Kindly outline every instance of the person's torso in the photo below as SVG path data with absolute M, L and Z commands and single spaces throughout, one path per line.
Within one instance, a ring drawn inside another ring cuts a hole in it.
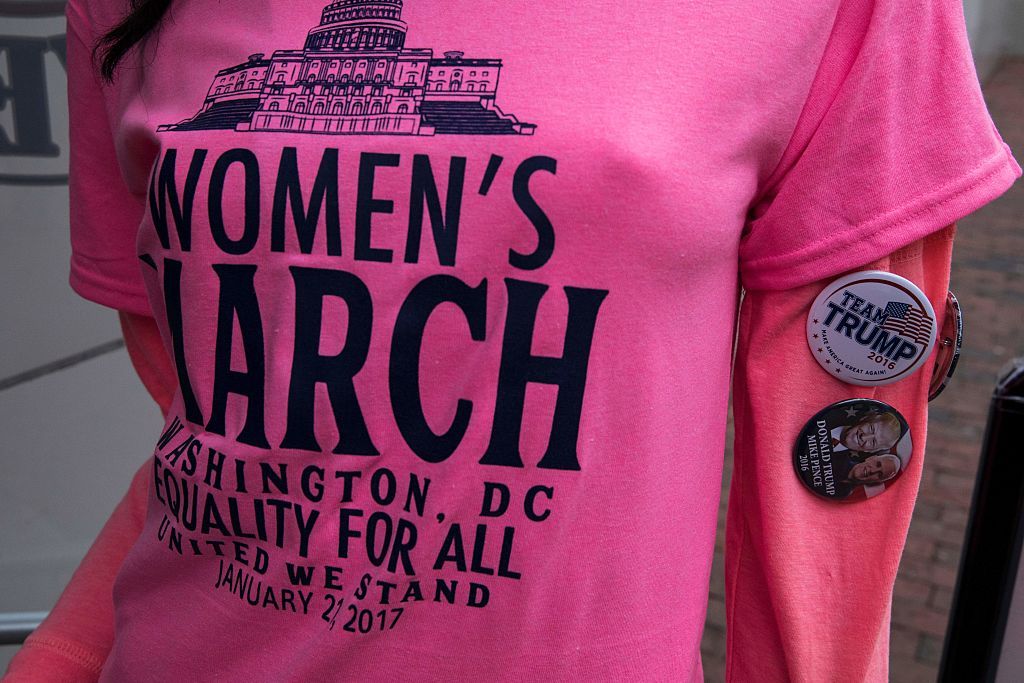
M 158 33 L 123 71 L 115 135 L 132 190 L 148 197 L 137 245 L 153 308 L 182 383 L 154 455 L 155 482 L 145 528 L 116 583 L 117 640 L 102 680 L 596 680 L 696 678 L 719 496 L 737 280 L 737 250 L 748 207 L 789 141 L 835 9 L 749 3 L 516 3 L 460 0 L 224 2 L 175 2 Z

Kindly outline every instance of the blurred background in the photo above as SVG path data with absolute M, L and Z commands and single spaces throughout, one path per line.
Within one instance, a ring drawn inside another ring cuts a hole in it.
M 67 127 L 63 0 L 0 0 L 0 290 L 4 295 L 0 302 L 0 613 L 48 611 L 141 463 L 147 458 L 161 423 L 159 411 L 137 379 L 124 349 L 115 313 L 78 298 L 68 287 Z M 1021 318 L 1024 304 L 1024 183 L 1019 183 L 1008 194 L 960 224 L 951 285 L 961 302 L 967 324 L 964 352 L 951 388 L 932 403 L 925 475 L 893 599 L 891 671 L 893 681 L 934 681 L 940 659 L 991 389 L 998 369 L 1012 356 L 1024 353 Z M 993 118 L 1018 159 L 1024 159 L 1024 0 L 965 0 L 965 12 L 979 74 Z M 724 679 L 725 621 L 720 532 L 703 647 L 707 681 Z M 1 672 L 17 646 L 0 646 Z M 723 493 L 719 526 L 724 525 L 725 497 Z

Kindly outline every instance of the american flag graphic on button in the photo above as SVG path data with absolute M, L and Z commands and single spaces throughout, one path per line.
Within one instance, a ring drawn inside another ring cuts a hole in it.
M 912 339 L 918 344 L 927 344 L 934 331 L 933 320 L 922 309 L 914 307 L 907 303 L 889 301 L 884 310 L 886 318 L 882 328 Z

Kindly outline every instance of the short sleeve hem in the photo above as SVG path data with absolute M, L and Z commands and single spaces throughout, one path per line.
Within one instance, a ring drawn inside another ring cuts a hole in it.
M 72 255 L 69 280 L 70 287 L 83 298 L 114 309 L 142 315 L 153 316 L 147 294 L 143 291 L 134 290 L 122 282 L 103 273 L 86 256 L 76 253 Z M 138 268 L 137 264 L 123 264 L 123 269 Z
M 1003 194 L 1023 173 L 1006 144 L 1001 143 L 998 152 L 958 179 L 893 210 L 857 224 L 835 226 L 828 241 L 818 242 L 792 252 L 749 260 L 741 264 L 743 286 L 748 289 L 775 290 L 797 287 L 869 263 L 965 217 Z
M 13 683 L 47 680 L 57 680 L 69 683 L 95 681 L 102 671 L 103 662 L 93 653 L 76 643 L 59 638 L 30 635 L 22 647 L 12 660 L 3 680 Z

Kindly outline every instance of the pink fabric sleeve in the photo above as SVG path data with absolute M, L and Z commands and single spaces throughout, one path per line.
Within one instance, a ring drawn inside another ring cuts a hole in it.
M 137 472 L 127 493 L 119 503 L 85 556 L 49 615 L 36 631 L 32 633 L 10 663 L 2 683 L 83 683 L 96 681 L 113 642 L 114 622 L 112 595 L 113 581 L 127 552 L 137 539 L 143 524 L 152 466 L 148 460 Z
M 775 170 L 761 183 L 740 248 L 741 278 L 746 289 L 786 289 L 800 286 L 884 256 L 962 218 L 1006 191 L 1022 171 L 995 128 L 984 101 L 969 48 L 961 0 L 845 0 L 840 6 L 832 32 L 791 139 Z
M 115 88 L 101 81 L 92 60 L 90 50 L 97 37 L 87 16 L 88 4 L 73 0 L 66 5 L 67 41 L 67 89 L 69 113 L 69 207 L 71 244 L 70 285 L 80 296 L 106 306 L 140 314 L 150 313 L 136 248 L 137 231 L 145 210 L 144 188 L 130 189 L 123 177 L 111 128 L 106 102 L 115 96 Z
M 107 521 L 48 616 L 13 658 L 2 683 L 83 683 L 96 681 L 113 641 L 114 623 L 112 592 L 114 580 L 125 556 L 138 537 L 143 525 L 153 466 L 148 458 L 135 475 L 127 492 Z M 151 317 L 121 312 L 121 324 L 128 351 L 139 377 L 165 416 L 177 385 L 171 361 L 164 349 L 155 320 Z
M 742 303 L 734 379 L 735 463 L 727 517 L 726 549 L 727 681 L 885 681 L 888 677 L 889 630 L 892 592 L 925 461 L 927 401 L 931 364 L 902 382 L 879 387 L 860 387 L 842 383 L 823 371 L 807 350 L 805 327 L 808 307 L 827 282 L 823 281 L 786 291 L 750 291 Z M 905 416 L 912 430 L 914 451 L 907 471 L 895 485 L 874 499 L 841 505 L 820 499 L 803 488 L 793 470 L 792 449 L 799 430 L 814 413 L 831 403 L 855 397 L 875 398 L 891 404 Z M 860 269 L 880 269 L 900 274 L 922 287 L 941 319 L 949 278 L 954 227 L 949 227 Z

